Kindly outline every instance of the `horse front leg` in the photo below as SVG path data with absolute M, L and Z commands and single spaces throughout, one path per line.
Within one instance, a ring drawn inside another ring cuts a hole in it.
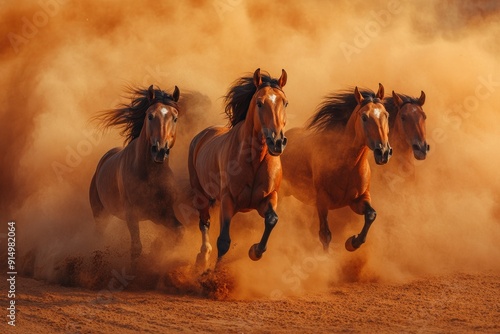
M 224 196 L 221 200 L 220 217 L 220 233 L 217 241 L 218 257 L 218 261 L 227 253 L 230 247 L 231 242 L 230 235 L 230 224 L 231 220 L 234 215 L 234 204 L 232 199 L 228 196 Z
M 186 229 L 184 225 L 179 221 L 175 214 L 173 207 L 166 203 L 166 209 L 165 213 L 160 221 L 160 223 L 170 230 L 175 233 L 175 241 L 178 245 L 182 240 L 185 234 Z
M 131 239 L 131 260 L 133 268 L 137 264 L 137 260 L 142 252 L 142 246 L 140 238 L 139 223 L 138 219 L 134 216 L 128 213 L 126 216 L 127 225 L 130 233 Z
M 363 227 L 360 233 L 356 236 L 352 236 L 346 240 L 345 247 L 348 251 L 354 251 L 360 247 L 366 241 L 366 237 L 369 229 L 371 225 L 376 218 L 376 211 L 373 209 L 368 201 L 363 201 L 357 206 L 351 206 L 355 212 L 361 209 L 365 219 Z
M 269 237 L 271 233 L 278 221 L 278 216 L 276 213 L 277 202 L 278 196 L 276 191 L 273 191 L 270 195 L 267 200 L 265 200 L 258 210 L 260 215 L 264 218 L 265 228 L 260 242 L 252 245 L 249 251 L 249 257 L 254 261 L 260 260 L 263 254 L 267 248 L 267 244 Z
M 332 238 L 328 223 L 328 209 L 324 206 L 318 203 L 317 206 L 317 211 L 318 213 L 320 226 L 319 231 L 319 237 L 322 244 L 325 252 L 328 252 L 329 246 L 330 243 Z

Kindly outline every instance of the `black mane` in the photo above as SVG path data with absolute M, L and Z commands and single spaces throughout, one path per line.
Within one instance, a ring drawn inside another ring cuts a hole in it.
M 307 128 L 319 131 L 326 130 L 330 130 L 338 128 L 345 128 L 352 113 L 358 104 L 354 95 L 354 88 L 348 89 L 328 95 L 318 107 L 317 111 L 310 119 L 308 123 Z M 364 99 L 361 106 L 363 106 L 371 102 L 378 103 L 382 102 L 372 90 L 363 88 L 359 90 Z
M 156 103 L 161 103 L 179 109 L 177 104 L 171 95 L 160 89 L 155 89 L 155 97 L 153 101 L 150 101 L 148 97 L 149 96 L 148 89 L 143 89 L 135 87 L 128 87 L 126 93 L 129 94 L 131 101 L 129 104 L 120 104 L 117 109 L 105 110 L 97 113 L 91 120 L 99 122 L 102 129 L 106 129 L 115 126 L 123 130 L 119 133 L 126 138 L 125 143 L 129 143 L 140 135 L 144 122 L 146 112 L 150 106 Z
M 395 104 L 394 99 L 391 95 L 390 97 L 386 97 L 383 101 L 383 103 L 385 108 L 389 114 L 389 127 L 392 128 L 396 119 L 399 110 Z M 404 104 L 408 103 L 415 104 L 419 105 L 419 98 L 417 98 L 407 95 L 402 94 L 398 94 L 402 100 Z
M 228 92 L 224 97 L 225 111 L 231 127 L 244 120 L 245 120 L 251 101 L 257 89 L 254 83 L 253 76 L 239 78 L 233 83 Z M 271 87 L 281 89 L 278 80 L 271 78 L 267 72 L 261 71 L 262 84 L 258 88 L 260 89 L 264 87 Z

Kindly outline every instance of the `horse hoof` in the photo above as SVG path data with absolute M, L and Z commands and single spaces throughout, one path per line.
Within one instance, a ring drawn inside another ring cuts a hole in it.
M 251 260 L 256 261 L 260 260 L 262 257 L 262 253 L 258 248 L 259 244 L 255 244 L 251 246 L 249 250 L 249 256 Z
M 359 247 L 358 245 L 357 247 L 354 245 L 355 237 L 354 235 L 352 236 L 346 240 L 345 245 L 346 250 L 352 252 L 358 249 Z

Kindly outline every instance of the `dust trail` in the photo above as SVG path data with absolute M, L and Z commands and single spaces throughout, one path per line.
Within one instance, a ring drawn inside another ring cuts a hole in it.
M 105 239 L 96 238 L 87 195 L 89 182 L 99 158 L 112 147 L 121 145 L 123 141 L 114 131 L 101 136 L 87 120 L 94 112 L 120 104 L 123 86 L 128 83 L 148 86 L 153 83 L 169 91 L 176 84 L 182 91 L 200 92 L 194 107 L 189 107 L 179 121 L 179 135 L 170 160 L 179 181 L 181 192 L 188 191 L 186 161 L 188 141 L 198 131 L 209 125 L 225 124 L 220 98 L 233 80 L 260 67 L 277 76 L 284 67 L 290 76 L 285 91 L 289 99 L 287 128 L 303 125 L 323 96 L 332 91 L 354 85 L 375 88 L 380 81 L 390 90 L 413 95 L 425 90 L 428 134 L 431 150 L 426 162 L 412 164 L 416 177 L 412 180 L 402 172 L 387 183 L 375 182 L 372 186 L 373 204 L 379 214 L 366 243 L 357 253 L 347 253 L 343 248 L 344 239 L 360 230 L 362 218 L 343 210 L 329 214 L 335 241 L 328 256 L 321 252 L 314 210 L 289 197 L 280 201 L 280 220 L 271 237 L 268 250 L 259 263 L 250 262 L 246 253 L 251 244 L 258 241 L 263 229 L 262 219 L 255 214 L 238 214 L 232 225 L 233 244 L 225 262 L 235 278 L 234 295 L 241 297 L 277 297 L 321 290 L 338 281 L 400 280 L 449 271 L 500 270 L 497 260 L 500 254 L 500 180 L 497 172 L 500 161 L 497 152 L 500 93 L 500 6 L 494 1 L 463 2 L 459 1 L 378 1 L 368 4 L 357 1 L 315 2 L 216 1 L 156 2 L 111 1 L 107 3 L 48 0 L 37 3 L 18 1 L 3 6 L 1 14 L 0 69 L 1 132 L 0 218 L 3 223 L 12 218 L 18 222 L 18 251 L 23 254 L 24 272 L 40 279 L 96 287 L 96 282 L 88 279 L 97 260 L 105 273 L 100 279 L 106 284 L 111 271 L 126 267 L 129 245 L 128 232 L 123 222 L 111 221 Z M 141 223 L 143 242 L 150 269 L 144 276 L 156 282 L 150 286 L 172 285 L 191 290 L 184 277 L 200 246 L 196 215 L 185 196 L 177 208 L 189 231 L 185 243 L 172 250 L 167 232 L 147 222 Z M 73 259 L 69 265 L 83 268 L 80 276 L 67 281 L 68 258 Z M 215 245 L 219 225 L 214 222 L 211 235 Z M 373 174 L 384 172 L 375 165 Z M 211 221 L 217 222 L 216 210 Z

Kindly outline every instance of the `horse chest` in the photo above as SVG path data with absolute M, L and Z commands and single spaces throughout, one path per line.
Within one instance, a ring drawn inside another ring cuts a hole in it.
M 356 166 L 353 168 L 339 168 L 327 173 L 317 182 L 318 192 L 328 194 L 330 205 L 331 203 L 332 208 L 341 207 L 348 205 L 367 192 L 369 183 L 369 170 L 364 166 Z
M 148 211 L 155 210 L 171 203 L 174 196 L 174 189 L 170 181 L 172 176 L 166 171 L 160 173 L 148 174 L 146 178 L 144 175 L 138 174 L 134 177 L 126 180 L 129 184 L 127 188 L 126 196 L 127 200 L 131 205 L 139 207 L 143 209 L 143 215 L 145 215 Z
M 279 184 L 277 184 L 277 180 L 281 173 L 281 167 L 264 162 L 257 168 L 256 172 L 249 171 L 246 173 L 242 174 L 238 181 L 230 186 L 231 193 L 236 200 L 237 207 L 244 209 L 253 209 L 258 207 L 262 201 L 274 191 L 276 191 Z

